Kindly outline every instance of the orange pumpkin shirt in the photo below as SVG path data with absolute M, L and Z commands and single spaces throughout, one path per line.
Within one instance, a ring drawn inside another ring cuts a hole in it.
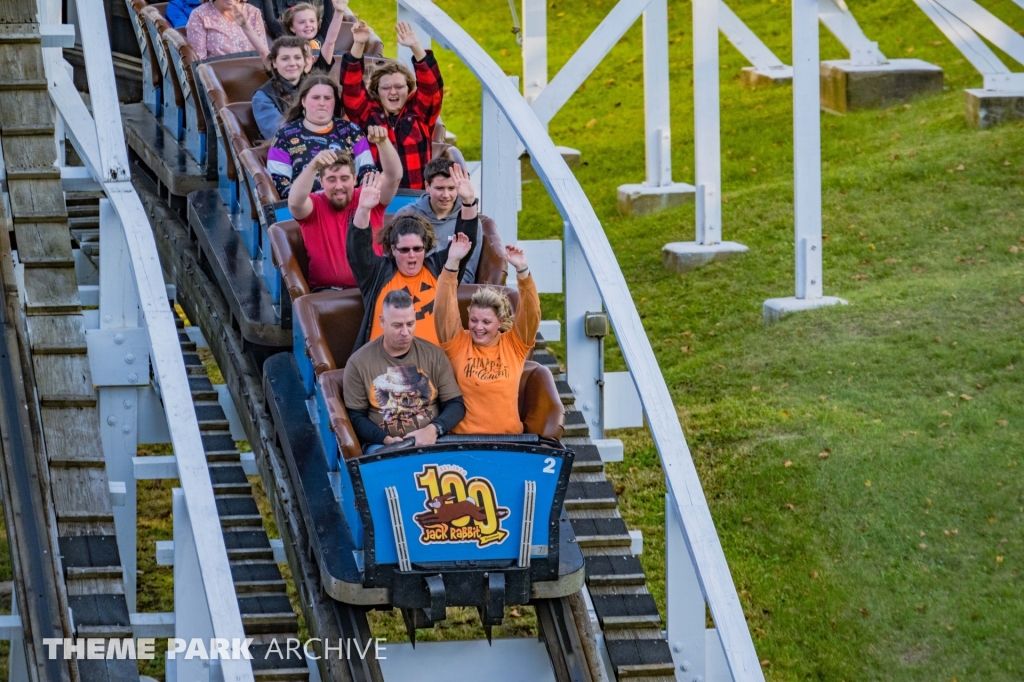
M 466 416 L 452 431 L 458 434 L 522 434 L 524 429 L 518 413 L 519 387 L 525 361 L 534 344 L 540 321 L 540 302 L 532 276 L 519 280 L 520 303 L 511 330 L 499 335 L 499 342 L 490 348 L 474 344 L 470 332 L 462 327 L 457 298 L 457 274 L 444 269 L 438 279 L 435 306 L 435 321 L 440 345 L 450 360 L 465 403 Z

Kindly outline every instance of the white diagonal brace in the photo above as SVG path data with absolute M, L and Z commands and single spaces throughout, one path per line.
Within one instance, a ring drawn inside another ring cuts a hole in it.
M 872 65 L 889 63 L 887 59 L 880 51 L 876 42 L 870 41 L 863 32 L 855 18 L 842 0 L 819 0 L 818 12 L 820 21 L 826 26 L 839 42 L 843 44 L 850 54 L 851 61 L 856 65 Z
M 78 15 L 82 36 L 83 52 L 99 151 L 101 174 L 98 178 L 103 182 L 122 182 L 130 179 L 127 150 L 124 139 L 118 98 L 106 21 L 106 13 L 101 0 L 77 0 Z
M 533 110 L 545 127 L 600 63 L 609 51 L 644 12 L 651 0 L 620 0 L 612 10 L 532 103 Z
M 914 0 L 917 5 L 933 22 L 975 68 L 983 75 L 1010 74 L 1010 70 L 971 28 L 935 0 Z
M 719 28 L 732 45 L 758 70 L 780 69 L 788 68 L 724 2 L 719 0 L 718 19 Z
M 1018 33 L 993 14 L 971 0 L 936 0 L 940 5 L 966 24 L 972 29 L 1018 62 L 1024 65 L 1024 37 Z

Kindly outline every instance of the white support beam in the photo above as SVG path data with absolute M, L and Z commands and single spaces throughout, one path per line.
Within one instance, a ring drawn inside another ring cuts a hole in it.
M 64 67 L 66 63 L 61 56 L 60 50 L 44 49 L 44 59 L 49 87 L 49 94 L 65 124 L 65 133 L 72 143 L 92 178 L 102 177 L 100 170 L 102 168 L 95 128 L 90 111 L 86 106 Z
M 174 612 L 158 612 L 156 613 L 130 613 L 130 620 L 134 638 L 140 638 L 170 639 L 174 637 L 175 616 Z
M 820 81 L 818 0 L 792 0 L 793 80 L 793 102 L 794 156 L 795 268 L 795 296 L 769 299 L 763 304 L 764 322 L 770 323 L 791 312 L 844 303 L 841 299 L 823 296 L 821 168 Z
M 693 78 L 694 96 L 696 189 L 698 206 L 696 213 L 696 243 L 707 246 L 716 245 L 722 241 L 721 198 L 720 103 L 719 74 L 719 45 L 718 34 L 720 2 L 716 0 L 692 0 L 694 65 Z
M 518 240 L 518 213 L 520 209 L 521 183 L 521 163 L 519 159 L 518 137 L 504 114 L 485 89 L 482 95 L 482 133 L 481 152 L 482 158 L 481 199 L 481 211 L 495 221 L 502 244 L 515 244 Z M 507 78 L 518 90 L 518 78 Z
M 993 14 L 972 0 L 936 0 L 940 5 L 959 19 L 984 38 L 1006 53 L 1018 63 L 1024 64 L 1024 37 L 1014 30 Z
M 850 55 L 850 61 L 857 66 L 888 64 L 888 59 L 879 50 L 877 42 L 870 41 L 865 34 L 843 0 L 819 0 L 818 7 L 819 19 L 848 51 Z
M 671 155 L 670 94 L 668 67 L 668 17 L 666 0 L 649 0 L 643 14 L 644 102 L 646 150 L 646 177 L 644 185 L 650 188 L 668 187 L 672 185 Z
M 533 109 L 541 122 L 545 127 L 600 63 L 612 47 L 616 44 L 647 8 L 651 0 L 620 0 L 616 5 L 532 103 Z M 662 67 L 667 70 L 667 63 Z
M 935 0 L 914 0 L 917 5 L 933 22 L 982 76 L 1011 74 L 1010 70 L 971 28 Z
M 161 480 L 178 478 L 177 460 L 172 454 L 171 456 L 155 456 L 133 457 L 133 463 L 134 479 L 139 480 Z
M 0 640 L 9 640 L 21 638 L 23 635 L 23 627 L 21 615 L 0 615 Z M 12 598 L 12 605 L 14 601 Z
M 73 48 L 76 43 L 76 35 L 75 26 L 70 24 L 39 24 L 39 30 L 42 48 Z
M 756 70 L 768 73 L 774 71 L 788 70 L 788 76 L 791 77 L 791 67 L 783 63 L 733 11 L 729 8 L 723 0 L 719 0 L 718 9 L 718 27 L 733 46 L 753 65 Z M 695 29 L 694 36 L 698 35 Z
M 547 0 L 522 0 L 522 46 L 523 68 L 523 95 L 531 105 L 545 89 L 548 83 L 547 38 Z
M 795 197 L 796 263 L 796 298 L 820 298 L 822 294 L 821 223 L 821 158 L 818 7 L 818 0 L 793 0 L 792 11 L 793 57 L 794 74 L 793 91 L 794 131 L 799 131 L 794 136 Z
M 130 180 L 128 157 L 123 133 L 119 102 L 106 23 L 106 14 L 102 0 L 77 0 L 78 18 L 81 29 L 86 71 L 100 160 L 99 179 L 105 182 L 124 182 Z
M 677 670 L 686 671 L 687 679 L 704 679 L 706 675 L 705 631 L 706 627 L 705 602 L 697 575 L 684 537 L 680 513 L 671 496 L 665 495 L 665 523 L 666 565 L 672 567 L 671 574 L 666 580 L 666 592 L 667 638 Z

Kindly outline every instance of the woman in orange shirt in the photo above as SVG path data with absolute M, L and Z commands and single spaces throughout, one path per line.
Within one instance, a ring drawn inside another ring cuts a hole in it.
M 497 289 L 483 288 L 474 294 L 470 302 L 468 330 L 462 327 L 457 297 L 459 264 L 471 250 L 472 244 L 465 234 L 457 233 L 450 244 L 447 261 L 437 281 L 434 314 L 437 337 L 452 365 L 465 402 L 466 416 L 452 431 L 458 434 L 522 434 L 524 429 L 518 413 L 519 386 L 526 358 L 534 345 L 541 318 L 539 297 L 524 252 L 517 246 L 505 246 L 507 261 L 516 268 L 520 299 L 519 309 L 514 316 L 508 298 Z

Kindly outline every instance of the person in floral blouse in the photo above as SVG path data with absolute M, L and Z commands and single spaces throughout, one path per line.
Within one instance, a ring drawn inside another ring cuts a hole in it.
M 265 59 L 269 52 L 267 45 L 264 20 L 259 9 L 239 0 L 209 0 L 192 11 L 189 17 L 186 28 L 187 40 L 199 59 L 203 59 L 255 50 Z

